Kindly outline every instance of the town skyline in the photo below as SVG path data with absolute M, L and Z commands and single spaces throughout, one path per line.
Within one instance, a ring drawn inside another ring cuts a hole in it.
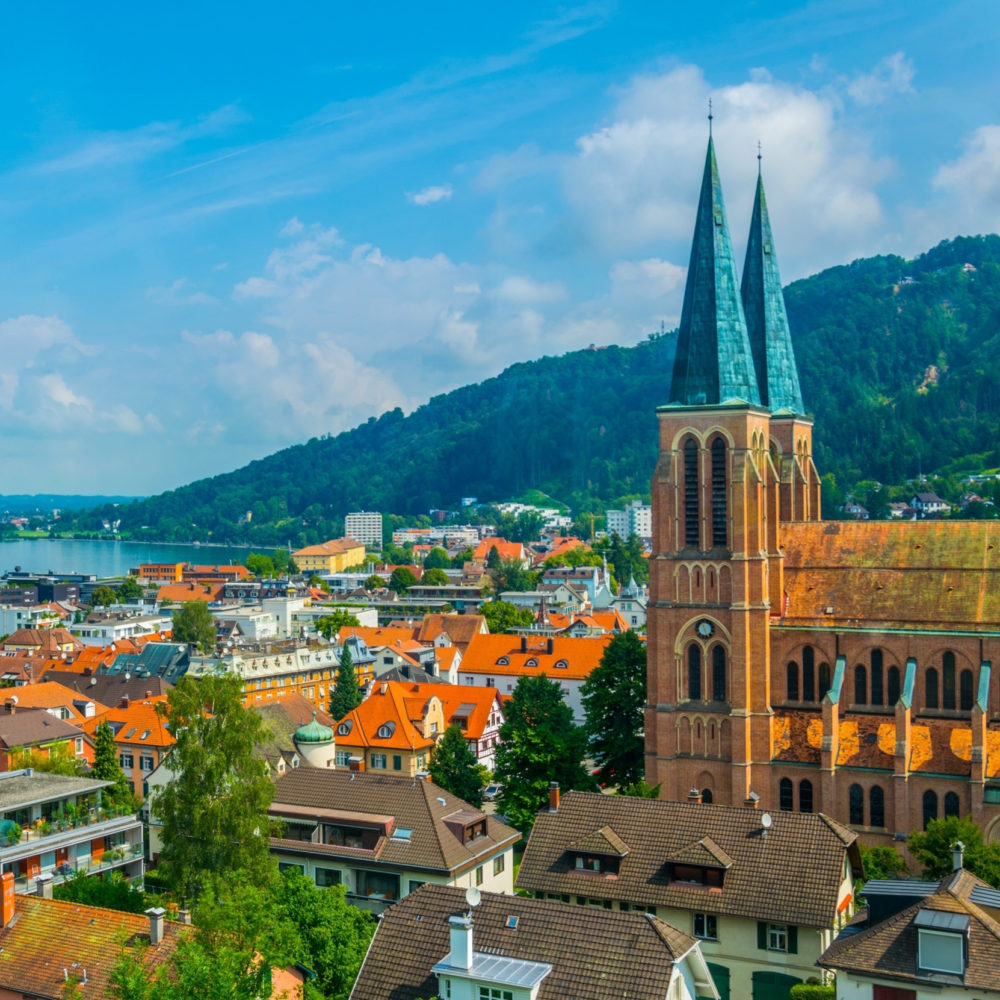
M 91 24 L 68 7 L 55 24 L 37 12 L 8 16 L 9 28 L 26 42 L 4 69 L 14 99 L 7 103 L 0 236 L 7 276 L 0 294 L 4 431 L 0 453 L 16 492 L 153 493 L 234 468 L 309 437 L 341 431 L 395 406 L 408 410 L 435 394 L 491 376 L 513 362 L 601 343 L 631 344 L 678 319 L 711 97 L 731 231 L 740 256 L 750 215 L 759 141 L 784 282 L 873 252 L 920 253 L 943 238 L 998 229 L 1000 127 L 988 99 L 998 18 L 984 2 L 969 2 L 942 11 L 931 5 L 768 5 L 764 11 L 718 4 L 709 31 L 700 12 L 643 5 L 510 10 L 472 20 L 395 8 L 377 24 L 361 11 L 330 18 L 305 5 L 275 25 L 252 6 L 238 25 L 217 13 L 178 9 L 176 24 L 152 24 L 133 13 Z

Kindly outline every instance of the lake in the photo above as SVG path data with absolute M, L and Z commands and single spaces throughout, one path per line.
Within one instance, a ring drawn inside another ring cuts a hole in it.
M 118 541 L 100 541 L 57 539 L 20 539 L 0 544 L 0 575 L 18 568 L 26 572 L 49 573 L 91 573 L 100 578 L 120 576 L 143 563 L 164 563 L 187 562 L 205 565 L 243 563 L 251 548 Z

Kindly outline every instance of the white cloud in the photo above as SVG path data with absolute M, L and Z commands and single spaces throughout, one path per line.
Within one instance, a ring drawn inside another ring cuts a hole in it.
M 686 276 L 686 268 L 657 258 L 635 261 L 618 261 L 611 267 L 612 295 L 617 298 L 634 297 L 645 299 L 659 299 L 672 294 L 683 287 Z
M 147 289 L 146 296 L 148 300 L 157 304 L 176 306 L 186 306 L 211 304 L 217 301 L 210 295 L 202 291 L 188 291 L 189 283 L 187 278 L 183 277 L 176 280 L 170 285 L 165 287 L 155 286 Z
M 1000 230 L 1000 125 L 990 124 L 977 128 L 967 139 L 963 153 L 957 158 L 941 166 L 934 177 L 933 182 L 935 189 L 950 197 L 949 221 L 953 228 L 950 234 L 992 232 Z
M 900 50 L 893 54 L 882 59 L 870 73 L 858 75 L 847 82 L 846 89 L 851 98 L 860 105 L 869 106 L 883 103 L 897 94 L 914 93 L 912 81 L 915 70 L 912 62 Z
M 446 184 L 442 185 L 430 186 L 414 193 L 407 192 L 406 197 L 412 203 L 419 206 L 423 206 L 445 200 L 450 200 L 453 194 L 453 189 L 451 184 Z
M 561 282 L 557 281 L 539 282 L 528 276 L 520 275 L 507 278 L 497 287 L 495 294 L 497 298 L 511 303 L 528 304 L 550 303 L 566 300 L 568 296 L 567 287 Z
M 66 323 L 57 316 L 46 317 L 27 314 L 0 322 L 0 353 L 5 367 L 17 369 L 41 359 L 44 354 L 61 361 L 68 361 L 80 356 L 93 353 L 93 348 L 80 342 Z

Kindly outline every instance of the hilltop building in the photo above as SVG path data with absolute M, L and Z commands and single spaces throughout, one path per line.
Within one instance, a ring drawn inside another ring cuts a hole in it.
M 653 535 L 648 622 L 647 777 L 667 798 L 682 799 L 692 787 L 719 804 L 751 803 L 777 811 L 826 812 L 874 843 L 887 843 L 943 814 L 970 815 L 993 841 L 1000 840 L 1000 692 L 991 664 L 1000 660 L 1000 530 L 994 522 L 822 522 L 819 473 L 813 461 L 812 432 L 799 385 L 762 181 L 759 177 L 742 281 L 738 282 L 713 144 L 709 139 L 668 405 L 658 408 L 659 457 L 652 483 Z
M 382 514 L 377 512 L 362 511 L 349 513 L 345 517 L 345 535 L 366 546 L 381 550 L 383 539 L 383 521 Z

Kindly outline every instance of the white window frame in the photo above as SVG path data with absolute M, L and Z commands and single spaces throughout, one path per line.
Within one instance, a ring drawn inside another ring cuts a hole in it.
M 767 950 L 788 953 L 788 925 L 784 924 L 768 924 Z
M 717 915 L 708 913 L 696 912 L 693 916 L 693 936 L 701 940 L 712 941 L 718 941 L 718 930 Z

